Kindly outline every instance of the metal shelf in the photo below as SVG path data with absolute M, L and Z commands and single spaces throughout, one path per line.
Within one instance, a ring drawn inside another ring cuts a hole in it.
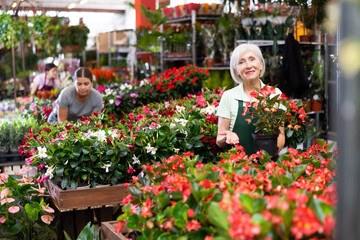
M 220 15 L 215 15 L 201 14 L 197 14 L 196 16 L 196 20 L 203 21 L 213 21 L 218 19 L 222 16 Z M 166 24 L 177 23 L 190 22 L 192 16 L 190 15 L 186 15 L 186 16 L 175 18 L 168 19 L 165 23 Z
M 229 66 L 218 67 L 214 66 L 216 67 L 204 67 L 205 70 L 229 70 L 230 69 Z
M 179 61 L 183 60 L 188 61 L 192 61 L 192 57 L 165 57 L 164 55 L 163 60 L 164 61 Z

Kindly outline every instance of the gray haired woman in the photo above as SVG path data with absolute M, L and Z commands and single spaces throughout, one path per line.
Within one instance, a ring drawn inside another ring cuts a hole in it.
M 233 79 L 239 85 L 223 93 L 218 109 L 217 114 L 219 118 L 218 125 L 218 133 L 216 142 L 219 147 L 223 147 L 227 144 L 239 144 L 243 146 L 247 155 L 255 153 L 254 142 L 252 135 L 255 131 L 254 121 L 253 119 L 250 125 L 246 120 L 251 118 L 249 113 L 243 116 L 244 109 L 246 102 L 258 101 L 249 94 L 255 90 L 262 88 L 265 84 L 259 79 L 264 75 L 265 69 L 265 64 L 263 56 L 259 47 L 253 44 L 241 44 L 234 49 L 230 61 L 230 72 Z M 277 142 L 278 150 L 282 149 L 285 143 L 284 127 L 281 127 L 279 136 Z M 276 94 L 281 94 L 280 90 L 276 88 Z

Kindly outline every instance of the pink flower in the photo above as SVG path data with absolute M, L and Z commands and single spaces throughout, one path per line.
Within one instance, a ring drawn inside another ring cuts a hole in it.
M 18 212 L 20 209 L 18 206 L 11 206 L 10 208 L 9 206 L 8 212 L 13 213 L 13 214 Z
M 53 215 L 45 215 L 41 216 L 41 219 L 44 223 L 49 224 L 53 221 L 54 217 Z
M 7 197 L 8 193 L 8 189 L 6 187 L 5 189 L 1 191 L 0 198 L 3 198 Z
M 190 221 L 186 224 L 186 228 L 189 232 L 195 230 L 199 230 L 197 229 L 201 228 L 201 223 L 196 220 L 192 220 Z
M 3 215 L 0 219 L 0 222 L 1 224 L 5 222 L 6 221 L 6 217 L 4 216 Z
M 49 213 L 54 213 L 55 212 L 54 209 L 50 208 L 52 207 L 46 206 L 47 207 L 43 206 L 42 205 L 43 210 L 44 210 Z
M 5 204 L 6 203 L 10 203 L 15 201 L 15 199 L 13 198 L 6 198 L 1 201 L 1 205 Z
M 25 173 L 31 170 L 33 168 L 29 167 L 25 167 L 19 170 L 23 173 Z

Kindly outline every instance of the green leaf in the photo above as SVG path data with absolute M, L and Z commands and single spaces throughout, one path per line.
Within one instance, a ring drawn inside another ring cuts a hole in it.
M 176 226 L 180 228 L 184 228 L 186 225 L 186 223 L 184 219 L 176 219 L 174 223 L 175 225 Z
M 76 168 L 78 166 L 79 162 L 80 161 L 70 161 L 70 164 L 71 168 Z
M 114 153 L 114 151 L 115 150 L 111 149 L 107 151 L 106 154 L 107 155 L 113 155 Z
M 91 227 L 91 222 L 89 222 L 83 229 L 80 233 L 77 239 L 80 240 L 84 239 L 85 240 L 90 240 L 94 239 L 95 233 L 95 227 L 93 224 Z
M 240 200 L 242 204 L 249 213 L 252 213 L 253 211 L 253 206 L 252 208 L 254 200 L 254 199 L 247 194 L 240 194 Z
M 319 220 L 323 223 L 326 215 L 333 214 L 334 210 L 332 207 L 321 200 L 319 199 L 312 199 L 311 205 L 314 210 L 315 213 Z
M 64 178 L 61 182 L 61 188 L 64 189 L 68 186 L 68 178 Z
M 184 203 L 182 202 L 177 202 L 173 208 L 172 210 L 172 214 L 175 220 L 176 219 L 182 219 L 182 208 L 184 207 Z
M 21 232 L 22 227 L 21 223 L 17 223 L 13 225 L 12 226 L 5 230 L 5 234 L 10 235 L 16 235 Z
M 127 221 L 127 227 L 131 229 L 135 229 L 137 228 L 139 223 L 139 219 L 138 215 L 134 214 L 130 216 Z
M 28 202 L 25 206 L 25 210 L 27 214 L 30 221 L 34 221 L 38 220 L 39 209 L 33 208 Z
M 227 218 L 227 213 L 221 210 L 220 206 L 219 208 L 219 203 L 215 202 L 211 202 L 209 206 L 207 211 L 209 222 L 216 226 L 217 227 L 223 230 L 227 230 L 226 231 L 229 229 Z
M 199 201 L 200 197 L 200 187 L 197 183 L 193 182 L 191 182 L 191 186 L 192 194 L 196 200 L 197 201 Z
M 301 164 L 303 165 L 299 165 L 294 168 L 293 175 L 294 181 L 295 181 L 305 172 L 307 165 Z

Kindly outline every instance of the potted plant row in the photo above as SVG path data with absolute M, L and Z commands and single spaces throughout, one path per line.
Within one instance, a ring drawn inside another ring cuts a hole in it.
M 35 125 L 35 121 L 32 119 L 24 119 L 18 118 L 20 119 L 8 120 L 4 120 L 0 122 L 0 162 L 16 161 L 20 161 L 22 159 L 18 152 L 19 150 L 19 145 L 21 145 L 23 139 L 29 128 Z
M 276 164 L 266 152 L 260 152 L 251 156 L 247 156 L 239 145 L 226 154 L 222 154 L 217 164 L 204 164 L 198 161 L 199 157 L 188 152 L 172 156 L 156 164 L 142 166 L 145 176 L 134 178 L 129 189 L 130 194 L 123 199 L 123 212 L 118 218 L 118 224 L 113 229 L 127 239 L 133 232 L 138 232 L 136 239 L 156 239 L 160 238 L 177 239 L 271 239 L 298 239 L 319 238 L 330 239 L 334 237 L 336 198 L 335 168 L 336 164 L 330 150 L 332 146 L 320 140 L 305 152 L 295 150 L 290 147 Z

